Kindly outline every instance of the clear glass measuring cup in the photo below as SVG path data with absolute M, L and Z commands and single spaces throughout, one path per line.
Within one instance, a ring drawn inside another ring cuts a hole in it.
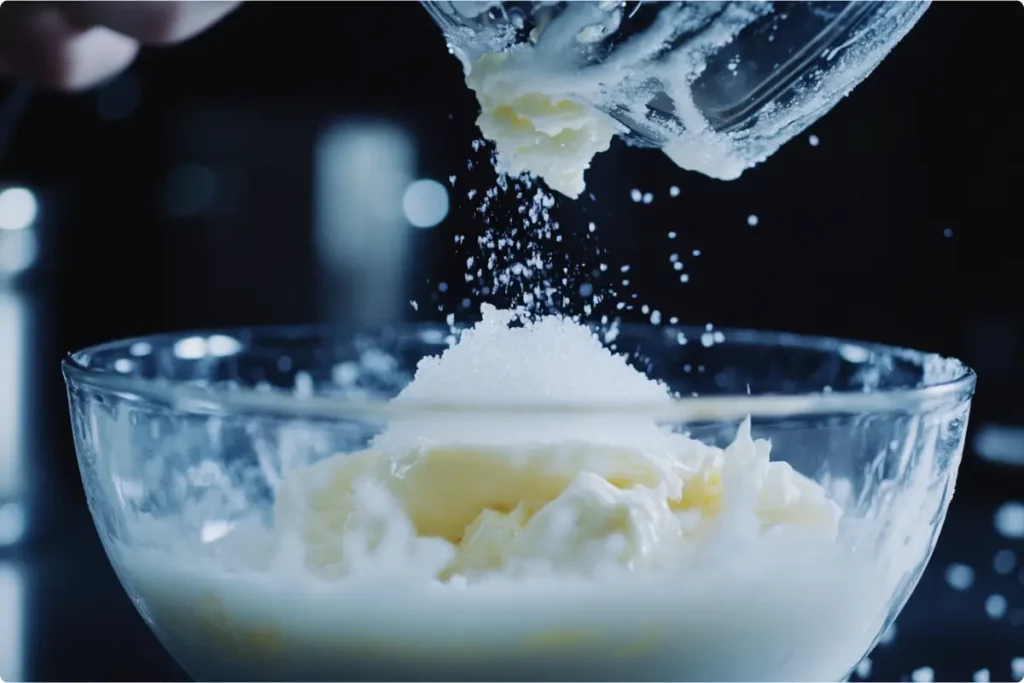
M 472 2 L 424 1 L 424 6 L 445 34 L 450 50 L 468 70 L 484 54 L 512 49 L 537 51 L 537 68 L 559 74 L 569 96 L 608 114 L 623 127 L 622 136 L 633 145 L 662 148 L 679 166 L 728 180 L 764 159 L 827 112 L 873 70 L 925 12 L 928 1 L 867 1 L 757 2 Z

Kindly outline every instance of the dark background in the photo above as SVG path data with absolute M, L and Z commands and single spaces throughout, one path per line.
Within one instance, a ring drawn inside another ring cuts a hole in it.
M 452 249 L 452 235 L 480 233 L 467 191 L 492 181 L 482 163 L 467 171 L 476 105 L 434 24 L 415 3 L 264 3 L 248 4 L 210 32 L 180 47 L 145 51 L 130 72 L 97 91 L 73 97 L 35 95 L 0 165 L 0 184 L 28 186 L 41 200 L 38 261 L 16 278 L 0 282 L 0 367 L 14 367 L 0 382 L 0 426 L 20 437 L 10 456 L 24 478 L 5 504 L 0 485 L 0 677 L 39 680 L 178 680 L 185 676 L 157 644 L 123 593 L 99 546 L 84 501 L 68 427 L 59 362 L 63 352 L 111 338 L 181 328 L 345 318 L 361 288 L 384 279 L 399 283 L 378 304 L 387 314 L 431 318 L 432 306 L 412 311 L 408 299 L 427 301 L 438 280 L 460 281 L 466 255 Z M 998 505 L 1024 495 L 1024 414 L 1022 350 L 1021 159 L 1023 6 L 1019 3 L 936 3 L 875 73 L 824 119 L 735 183 L 722 183 L 680 170 L 657 152 L 616 146 L 597 160 L 587 180 L 595 198 L 559 208 L 564 229 L 574 231 L 594 220 L 609 264 L 629 263 L 637 300 L 690 323 L 759 327 L 860 338 L 927 349 L 963 358 L 980 373 L 971 441 L 947 525 L 927 575 L 899 621 L 895 641 L 872 654 L 874 680 L 898 680 L 927 664 L 939 680 L 965 680 L 985 666 L 995 680 L 1009 680 L 1011 658 L 1024 656 L 1024 573 L 996 574 L 991 559 L 1002 548 L 1024 555 L 1024 541 L 999 538 L 991 521 Z M 448 219 L 431 230 L 408 229 L 384 270 L 361 279 L 325 266 L 314 247 L 316 148 L 322 132 L 339 122 L 357 126 L 379 122 L 410 135 L 415 177 L 457 180 Z M 943 576 L 951 561 L 972 565 L 977 581 L 966 591 L 954 591 Z M 692 281 L 681 285 L 667 255 L 703 252 L 687 262 Z M 989 594 L 1005 595 L 1009 610 L 996 620 L 983 607 Z M 652 204 L 633 203 L 632 188 L 655 194 Z M 26 534 L 15 533 L 25 510 Z

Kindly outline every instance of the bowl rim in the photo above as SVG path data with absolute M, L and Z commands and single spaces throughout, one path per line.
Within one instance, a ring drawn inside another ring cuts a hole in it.
M 918 364 L 922 368 L 929 362 L 949 363 L 954 377 L 921 386 L 867 391 L 854 389 L 788 394 L 720 394 L 701 396 L 674 396 L 670 401 L 654 403 L 616 402 L 446 403 L 356 399 L 319 395 L 301 395 L 246 387 L 229 389 L 213 385 L 198 386 L 159 378 L 145 378 L 89 366 L 87 359 L 95 354 L 141 343 L 156 347 L 187 338 L 225 336 L 237 339 L 271 334 L 296 336 L 312 334 L 320 338 L 337 337 L 338 326 L 312 324 L 247 326 L 183 330 L 116 339 L 66 353 L 61 365 L 68 389 L 85 388 L 131 401 L 157 404 L 178 412 L 221 415 L 253 413 L 305 419 L 361 418 L 387 420 L 402 416 L 480 415 L 539 416 L 606 415 L 610 416 L 649 415 L 661 420 L 683 420 L 691 422 L 742 419 L 747 416 L 768 417 L 839 415 L 892 412 L 921 413 L 940 407 L 952 407 L 971 402 L 976 384 L 976 372 L 958 359 L 898 346 L 845 338 L 741 328 L 714 327 L 724 335 L 724 344 L 800 349 L 841 354 L 845 348 Z M 700 335 L 708 328 L 685 324 L 652 326 L 640 323 L 621 323 L 618 330 Z M 403 322 L 354 329 L 363 333 L 393 329 L 423 333 L 427 331 L 451 333 L 451 327 L 436 323 Z M 608 327 L 591 325 L 595 332 Z M 455 326 L 458 331 L 472 324 Z

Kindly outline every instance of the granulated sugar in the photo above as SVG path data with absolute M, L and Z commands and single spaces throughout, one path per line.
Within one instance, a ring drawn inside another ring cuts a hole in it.
M 498 172 L 493 184 L 483 191 L 470 191 L 469 198 L 473 203 L 474 222 L 483 227 L 476 235 L 455 235 L 456 252 L 464 255 L 466 267 L 462 278 L 468 290 L 470 304 L 460 307 L 468 311 L 485 302 L 494 304 L 499 308 L 517 309 L 532 314 L 592 315 L 607 300 L 616 296 L 615 287 L 600 281 L 595 262 L 604 253 L 597 240 L 597 226 L 593 220 L 583 220 L 565 229 L 554 216 L 556 196 L 527 172 L 517 177 Z M 485 155 L 490 164 L 497 164 L 492 145 L 479 139 L 473 146 L 475 153 Z M 582 286 L 589 285 L 591 289 L 584 296 Z
M 418 365 L 415 378 L 396 399 L 397 403 L 416 402 L 466 405 L 495 404 L 585 404 L 625 405 L 633 403 L 648 404 L 669 401 L 668 387 L 650 379 L 629 365 L 624 357 L 612 354 L 592 331 L 568 318 L 556 315 L 532 319 L 524 312 L 500 310 L 485 303 L 481 306 L 482 320 L 474 327 L 462 332 L 458 343 L 436 357 L 423 358 Z

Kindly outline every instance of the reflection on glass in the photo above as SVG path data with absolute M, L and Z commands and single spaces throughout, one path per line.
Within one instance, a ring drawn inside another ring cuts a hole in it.
M 10 187 L 0 191 L 0 230 L 9 231 L 21 231 L 31 228 L 34 224 L 38 215 L 38 202 L 36 196 L 31 190 L 21 187 Z
M 400 318 L 407 304 L 404 295 L 406 254 L 410 237 L 409 223 L 403 209 L 403 198 L 412 180 L 416 159 L 415 142 L 405 130 L 392 124 L 372 122 L 343 122 L 329 129 L 318 139 L 315 152 L 313 241 L 324 276 L 323 301 L 328 318 L 364 323 Z
M 23 385 L 21 369 L 25 363 L 24 352 L 24 336 L 26 324 L 26 302 L 18 291 L 0 286 L 0 510 L 8 502 L 20 495 L 23 490 L 21 454 L 23 449 L 23 423 L 21 410 L 25 397 L 21 396 Z
M 24 576 L 19 566 L 8 563 L 0 562 L 0 678 L 9 681 L 25 680 L 23 650 Z

